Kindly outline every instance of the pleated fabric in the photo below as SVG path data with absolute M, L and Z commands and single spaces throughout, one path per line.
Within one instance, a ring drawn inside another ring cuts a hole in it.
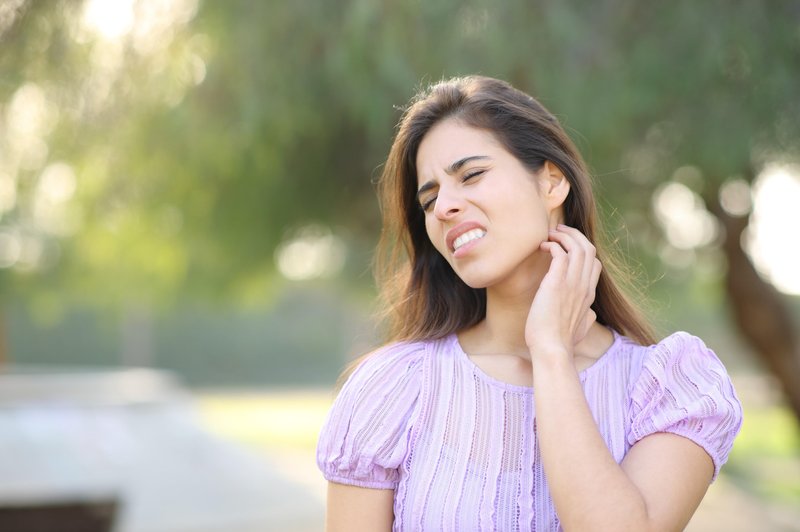
M 390 344 L 370 356 L 352 374 L 336 398 L 323 427 L 317 448 L 317 463 L 329 481 L 364 487 L 394 490 L 394 531 L 447 530 L 559 531 L 560 525 L 544 474 L 536 436 L 535 393 L 532 387 L 517 386 L 494 379 L 475 365 L 462 350 L 455 334 L 439 340 Z M 684 332 L 675 333 L 654 346 L 641 346 L 615 332 L 613 345 L 596 363 L 579 374 L 588 404 L 602 436 L 615 460 L 620 463 L 634 443 L 655 432 L 670 432 L 690 439 L 705 449 L 713 460 L 716 478 L 729 453 L 742 422 L 742 409 L 723 364 L 700 339 Z

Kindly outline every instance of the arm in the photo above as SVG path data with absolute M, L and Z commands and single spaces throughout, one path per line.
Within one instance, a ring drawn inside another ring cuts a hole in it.
M 588 240 L 576 229 L 560 226 L 541 247 L 552 255 L 551 265 L 536 294 L 526 326 L 526 340 L 530 349 L 534 370 L 533 384 L 536 391 L 537 428 L 543 464 L 556 508 L 565 530 L 676 530 L 685 526 L 705 493 L 713 473 L 713 464 L 707 453 L 692 441 L 672 434 L 659 433 L 646 437 L 632 447 L 622 464 L 617 464 L 603 441 L 586 401 L 573 361 L 573 349 L 594 320 L 594 313 L 589 310 L 600 273 L 600 265 Z
M 328 482 L 327 525 L 329 531 L 391 530 L 394 519 L 393 514 L 394 492 L 400 477 L 398 470 L 408 453 L 420 389 L 422 364 L 426 351 L 424 344 L 415 342 L 389 345 L 364 360 L 352 373 L 340 391 L 321 430 L 317 448 L 317 464 Z
M 391 531 L 393 524 L 393 502 L 394 490 L 365 488 L 329 482 L 327 497 L 326 532 L 372 532 Z
M 713 473 L 713 463 L 705 450 L 687 438 L 666 433 L 657 433 L 643 439 L 633 446 L 620 466 L 616 463 L 601 436 L 587 404 L 574 367 L 538 364 L 534 372 L 534 386 L 536 390 L 537 427 L 543 463 L 555 505 L 565 530 L 683 530 L 705 493 Z

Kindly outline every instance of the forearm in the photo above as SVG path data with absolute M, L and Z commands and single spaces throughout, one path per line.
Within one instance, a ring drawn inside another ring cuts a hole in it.
M 543 465 L 556 509 L 565 530 L 628 530 L 645 531 L 650 529 L 645 501 L 641 493 L 614 459 L 602 438 L 585 398 L 577 373 L 569 357 L 565 356 L 540 357 L 534 361 L 534 384 L 537 431 Z

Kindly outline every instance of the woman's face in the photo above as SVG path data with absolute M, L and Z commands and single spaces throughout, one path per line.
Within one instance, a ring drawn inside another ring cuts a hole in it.
M 447 119 L 434 126 L 422 140 L 417 154 L 418 200 L 424 212 L 427 233 L 432 243 L 463 281 L 470 287 L 482 289 L 516 276 L 529 276 L 548 267 L 549 257 L 538 251 L 540 244 L 548 238 L 548 230 L 560 221 L 562 197 L 557 206 L 549 196 L 555 173 L 564 178 L 553 164 L 548 163 L 535 175 L 504 148 L 491 133 L 464 125 L 454 119 Z

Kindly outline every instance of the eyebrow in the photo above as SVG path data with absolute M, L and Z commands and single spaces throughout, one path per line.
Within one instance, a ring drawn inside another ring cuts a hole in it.
M 475 160 L 486 160 L 491 158 L 489 156 L 481 155 L 474 155 L 465 157 L 454 162 L 445 169 L 445 172 L 449 175 L 453 174 L 466 164 Z M 422 185 L 419 189 L 416 196 L 418 202 L 419 200 L 420 196 L 432 188 L 436 186 L 435 182 L 431 180 Z

